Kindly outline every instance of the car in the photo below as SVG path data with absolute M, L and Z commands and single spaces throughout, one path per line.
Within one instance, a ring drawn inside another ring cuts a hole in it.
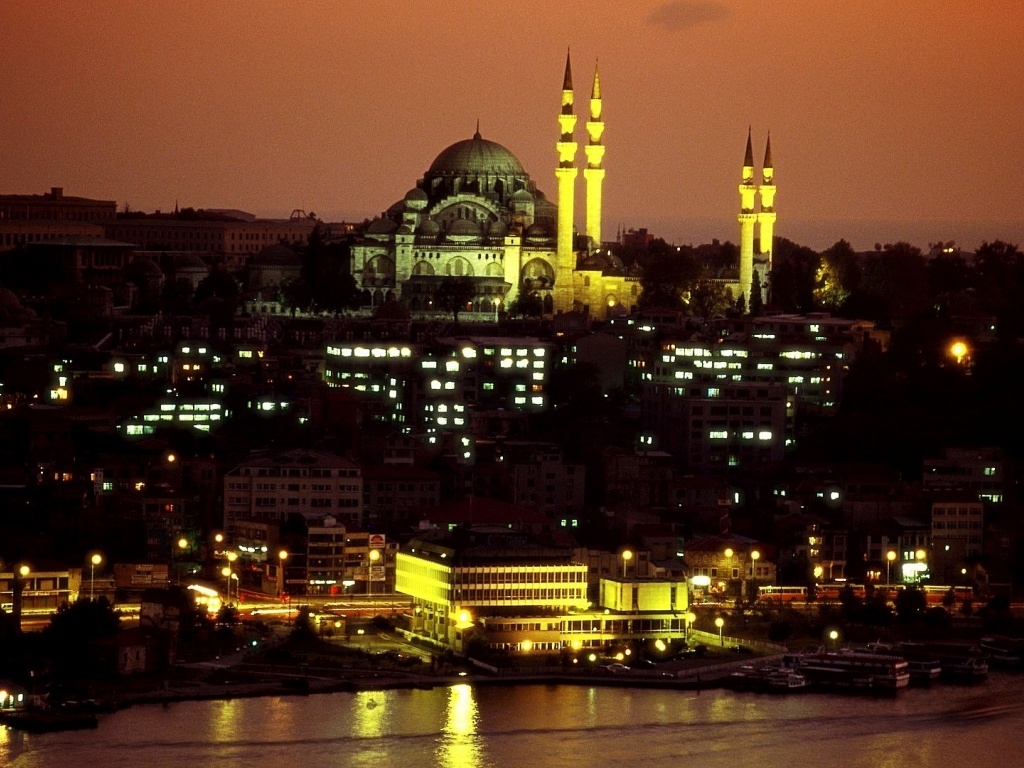
M 608 671 L 615 673 L 625 671 L 629 671 L 629 667 L 623 664 L 619 663 L 612 663 L 605 666 Z
M 748 655 L 753 653 L 753 651 L 750 647 L 742 645 L 737 644 L 730 646 L 730 651 L 735 653 Z
M 655 662 L 649 659 L 638 659 L 633 662 L 634 667 L 645 669 L 653 669 L 657 666 Z

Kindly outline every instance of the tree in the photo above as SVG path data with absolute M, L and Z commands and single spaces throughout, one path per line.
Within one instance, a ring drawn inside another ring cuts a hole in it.
M 749 307 L 749 311 L 752 316 L 760 316 L 763 307 L 762 290 L 760 277 L 759 273 L 755 270 L 752 277 Z
M 705 319 L 726 315 L 733 305 L 733 299 L 730 289 L 722 282 L 701 277 L 694 285 L 690 292 L 689 303 L 691 315 Z
M 650 258 L 643 268 L 642 289 L 639 305 L 644 308 L 657 307 L 662 308 L 679 309 L 683 308 L 683 297 L 696 283 L 701 275 L 701 267 L 689 249 L 669 251 Z
M 849 242 L 842 238 L 820 255 L 820 263 L 816 277 L 814 291 L 815 302 L 819 305 L 832 310 L 838 310 L 852 293 L 859 288 L 861 270 L 857 256 Z
M 466 310 L 469 303 L 475 295 L 476 290 L 473 278 L 465 276 L 445 276 L 438 286 L 435 297 L 440 307 L 453 313 L 453 322 L 457 323 L 459 313 Z
M 508 311 L 511 316 L 518 317 L 541 317 L 543 313 L 543 302 L 539 293 L 535 290 L 524 286 L 515 299 L 508 307 Z

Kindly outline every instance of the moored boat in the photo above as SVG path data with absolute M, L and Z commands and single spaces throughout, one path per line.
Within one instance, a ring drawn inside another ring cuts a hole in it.
M 804 675 L 811 685 L 833 688 L 846 688 L 886 692 L 894 692 L 908 686 L 910 679 L 908 660 L 900 656 L 850 651 L 836 652 L 820 652 L 808 654 L 788 654 L 783 663 Z

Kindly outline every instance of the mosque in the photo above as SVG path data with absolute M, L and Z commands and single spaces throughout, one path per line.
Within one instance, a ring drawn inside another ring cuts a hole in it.
M 628 313 L 637 307 L 641 289 L 639 271 L 627 269 L 602 241 L 602 190 L 605 174 L 604 124 L 599 73 L 595 65 L 582 158 L 586 213 L 583 232 L 578 231 L 574 218 L 579 146 L 575 138 L 577 119 L 570 59 L 567 55 L 558 120 L 556 202 L 550 202 L 513 153 L 499 143 L 483 138 L 480 132 L 443 150 L 412 189 L 369 224 L 352 249 L 352 272 L 365 306 L 377 306 L 389 300 L 399 300 L 413 312 L 440 309 L 436 294 L 445 277 L 469 277 L 475 290 L 466 307 L 478 312 L 500 312 L 525 294 L 535 295 L 546 316 L 574 311 L 600 318 Z M 757 270 L 764 291 L 770 267 L 774 188 L 771 184 L 770 143 L 766 154 L 763 185 L 754 185 L 750 134 L 741 187 L 741 263 L 738 283 L 731 285 L 734 295 L 748 292 Z M 754 223 L 761 225 L 757 259 L 753 252 Z M 761 213 L 753 208 L 760 191 Z

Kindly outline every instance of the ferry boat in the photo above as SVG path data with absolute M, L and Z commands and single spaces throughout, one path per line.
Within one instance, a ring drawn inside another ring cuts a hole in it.
M 784 658 L 784 664 L 805 676 L 810 684 L 827 687 L 860 689 L 884 692 L 895 692 L 910 685 L 909 661 L 900 656 L 854 651 L 820 652 L 807 654 L 787 654 Z
M 897 645 L 897 652 L 904 654 L 910 659 L 937 659 L 941 668 L 941 674 L 946 677 L 965 682 L 973 682 L 985 679 L 990 671 L 987 658 L 975 648 L 964 644 L 943 643 L 903 642 Z
M 895 646 L 889 644 L 876 642 L 867 644 L 864 649 L 870 653 L 886 656 L 901 656 L 907 659 L 911 685 L 928 685 L 942 675 L 942 666 L 938 657 L 925 654 L 906 654 L 897 650 Z

